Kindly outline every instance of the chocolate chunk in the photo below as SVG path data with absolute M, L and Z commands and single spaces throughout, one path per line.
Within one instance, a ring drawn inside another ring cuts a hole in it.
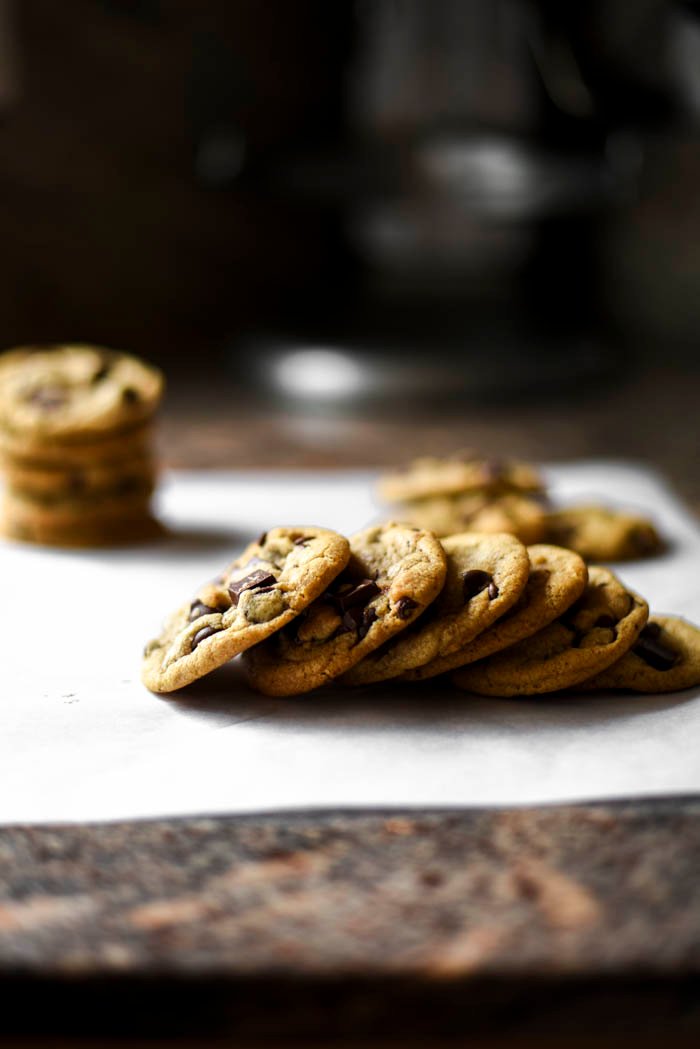
M 358 638 L 361 640 L 366 636 L 371 626 L 378 618 L 376 611 L 372 607 L 364 609 L 361 621 L 358 627 Z
M 140 400 L 140 394 L 134 387 L 125 387 L 122 392 L 122 398 L 125 404 L 136 405 Z
M 231 582 L 228 589 L 234 607 L 238 605 L 239 599 L 243 592 L 264 587 L 269 587 L 277 582 L 276 577 L 270 573 L 263 570 L 257 570 L 249 575 L 237 580 Z
M 418 607 L 418 603 L 409 597 L 401 597 L 396 606 L 396 611 L 399 618 L 403 620 L 410 618 L 414 610 Z
M 488 587 L 492 582 L 492 577 L 488 572 L 481 570 L 470 570 L 465 573 L 463 579 L 463 595 L 466 602 Z
M 218 610 L 199 601 L 195 601 L 191 606 L 189 616 L 190 622 L 205 615 L 216 613 Z
M 43 410 L 48 411 L 56 410 L 66 404 L 68 398 L 66 392 L 63 388 L 56 386 L 44 386 L 38 388 L 31 393 L 26 399 L 30 403 L 35 404 Z
M 372 608 L 363 608 L 359 606 L 353 606 L 345 611 L 342 621 L 342 626 L 348 630 L 352 630 L 356 631 L 359 640 L 363 639 L 368 632 L 371 626 L 378 618 L 376 611 Z M 337 633 L 345 631 L 337 631 Z
M 348 584 L 345 584 L 333 597 L 338 609 L 343 612 L 350 608 L 360 606 L 364 607 L 373 597 L 380 593 L 380 588 L 372 579 L 365 579 L 348 589 Z
M 488 587 L 488 595 L 491 600 L 495 599 L 499 594 L 499 589 L 495 582 L 491 581 Z
M 293 544 L 297 546 L 305 546 L 313 537 L 300 536 L 293 540 Z
M 196 632 L 192 639 L 191 652 L 203 641 L 214 634 L 218 632 L 216 628 L 207 625 Z
M 256 545 L 262 546 L 265 542 L 267 538 L 267 532 L 265 531 L 260 534 L 256 541 Z
M 658 624 L 651 623 L 645 626 L 633 648 L 633 652 L 647 664 L 658 671 L 667 671 L 677 664 L 680 658 L 680 654 L 669 647 L 659 640 L 661 631 Z
M 342 619 L 342 625 L 348 630 L 358 631 L 363 617 L 364 610 L 360 606 L 351 608 L 344 612 Z

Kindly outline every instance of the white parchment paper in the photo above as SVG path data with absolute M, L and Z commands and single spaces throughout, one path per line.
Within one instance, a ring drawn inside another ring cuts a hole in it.
M 270 700 L 249 692 L 235 662 L 172 698 L 154 697 L 138 683 L 142 644 L 157 632 L 162 618 L 223 567 L 249 538 L 276 523 L 317 523 L 350 533 L 376 517 L 369 473 L 323 474 L 176 473 L 168 478 L 161 495 L 162 515 L 178 533 L 174 539 L 139 549 L 104 552 L 61 552 L 6 543 L 0 544 L 2 664 L 0 718 L 0 822 L 73 821 L 304 808 L 519 804 L 700 791 L 700 690 L 665 696 L 582 695 L 528 700 L 473 699 L 435 681 L 410 689 L 391 684 L 354 691 L 332 689 L 296 699 Z M 673 551 L 659 559 L 619 566 L 621 577 L 647 597 L 655 610 L 678 613 L 700 623 L 700 532 L 690 516 L 658 478 L 637 466 L 599 462 L 557 467 L 547 471 L 555 494 L 569 500 L 591 498 L 650 511 L 673 542 Z

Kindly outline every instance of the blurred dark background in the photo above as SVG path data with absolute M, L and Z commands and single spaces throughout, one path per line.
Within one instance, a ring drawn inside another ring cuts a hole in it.
M 622 384 L 659 364 L 696 377 L 700 295 L 700 4 L 663 0 L 604 0 L 572 5 L 548 0 L 188 0 L 0 0 L 0 261 L 0 318 L 3 344 L 84 339 L 135 350 L 167 367 L 173 389 L 229 383 L 285 405 L 401 408 L 406 402 L 479 404 L 489 399 L 576 395 Z

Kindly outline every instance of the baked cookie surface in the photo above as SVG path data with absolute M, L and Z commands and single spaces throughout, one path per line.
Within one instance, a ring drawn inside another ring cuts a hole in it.
M 545 528 L 548 541 L 575 550 L 586 560 L 594 562 L 631 560 L 653 555 L 661 550 L 663 544 L 658 532 L 650 520 L 641 515 L 627 513 L 600 506 L 575 506 L 550 512 L 546 515 Z
M 700 628 L 679 617 L 653 614 L 630 650 L 617 662 L 594 678 L 585 681 L 577 688 L 582 691 L 607 689 L 614 690 L 621 689 L 644 693 L 665 693 L 694 687 L 700 684 Z
M 345 571 L 334 581 L 329 590 L 289 627 L 245 654 L 244 661 L 251 684 L 267 695 L 292 695 L 311 691 L 344 673 L 384 642 L 409 626 L 437 596 L 443 585 L 446 573 L 446 556 L 440 542 L 432 533 L 391 522 L 361 531 L 350 539 L 352 555 Z
M 648 618 L 648 606 L 643 599 L 628 589 L 608 570 L 599 566 L 590 566 L 588 580 L 582 595 L 560 618 L 530 637 L 480 662 L 463 667 L 452 675 L 453 682 L 461 688 L 479 694 L 495 696 L 534 695 L 565 689 L 595 675 L 611 665 L 633 646 Z
M 446 656 L 469 641 L 481 631 L 486 629 L 513 606 L 525 588 L 529 571 L 529 561 L 526 548 L 511 535 L 466 533 L 447 537 L 441 541 L 447 557 L 447 573 L 442 591 L 419 620 L 396 638 L 370 654 L 342 677 L 341 683 L 351 685 L 362 685 L 395 677 L 429 662 Z
M 328 529 L 301 526 L 273 528 L 247 547 L 216 581 L 202 587 L 195 598 L 182 606 L 168 619 L 160 636 L 146 646 L 142 671 L 142 682 L 154 692 L 169 692 L 184 687 L 282 628 L 318 597 L 346 565 L 350 554 L 348 540 Z
M 163 378 L 159 370 L 127 354 L 88 345 L 63 345 L 52 347 L 14 349 L 0 356 L 0 427 L 20 441 L 47 441 L 53 438 L 80 441 L 121 428 L 127 428 L 152 416 L 162 396 Z
M 545 544 L 537 544 L 527 548 L 530 568 L 526 585 L 519 599 L 506 614 L 464 646 L 402 675 L 402 679 L 417 681 L 441 674 L 488 657 L 536 633 L 563 614 L 583 593 L 589 575 L 581 557 L 572 551 Z

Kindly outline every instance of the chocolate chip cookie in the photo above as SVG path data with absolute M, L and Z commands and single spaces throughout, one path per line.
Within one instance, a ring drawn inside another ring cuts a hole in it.
M 680 617 L 653 614 L 649 619 L 632 648 L 618 661 L 601 673 L 577 686 L 578 691 L 623 689 L 643 693 L 662 693 L 675 691 L 700 685 L 700 629 Z
M 0 428 L 27 442 L 68 439 L 73 442 L 89 439 L 117 429 L 124 429 L 152 416 L 162 396 L 163 378 L 158 370 L 129 355 L 87 345 L 64 345 L 44 348 L 23 348 L 10 351 L 0 356 Z
M 431 661 L 446 657 L 486 629 L 513 606 L 525 588 L 529 571 L 529 561 L 526 548 L 513 536 L 465 533 L 445 538 L 441 541 L 447 557 L 447 575 L 442 591 L 421 618 L 411 627 L 367 656 L 340 679 L 343 684 L 362 685 L 395 677 Z
M 589 570 L 589 579 L 583 594 L 563 616 L 534 635 L 487 659 L 464 667 L 453 674 L 452 679 L 460 688 L 483 695 L 500 696 L 532 695 L 565 689 L 595 675 L 613 664 L 633 646 L 648 618 L 648 606 L 642 598 L 630 591 L 607 569 L 593 565 Z
M 490 627 L 477 635 L 468 643 L 448 655 L 439 657 L 426 664 L 401 675 L 402 680 L 424 680 L 485 658 L 535 634 L 559 617 L 582 595 L 589 577 L 584 561 L 575 552 L 543 543 L 528 547 L 529 575 L 524 589 L 518 601 Z
M 545 526 L 548 541 L 574 550 L 588 561 L 620 561 L 637 559 L 653 555 L 662 549 L 662 541 L 652 522 L 641 515 L 626 513 L 600 506 L 587 505 L 569 507 L 546 514 Z
M 5 476 L 9 488 L 27 496 L 50 502 L 89 494 L 93 495 L 106 493 L 127 494 L 153 490 L 156 473 L 156 467 L 151 457 L 136 457 L 125 462 L 113 464 L 87 463 L 59 470 L 37 465 L 29 465 L 14 461 L 5 463 Z
M 411 523 L 433 531 L 441 537 L 469 530 L 476 532 L 509 533 L 527 545 L 537 542 L 545 535 L 546 511 L 539 498 L 517 494 L 504 494 L 496 496 L 480 491 L 461 495 L 430 498 L 407 503 L 401 509 L 402 517 Z
M 245 654 L 244 660 L 252 685 L 266 695 L 292 695 L 310 691 L 341 675 L 385 642 L 407 628 L 437 596 L 446 580 L 446 556 L 439 540 L 431 533 L 393 522 L 357 533 L 350 541 L 352 555 L 347 567 L 324 594 L 301 616 L 287 628 Z
M 389 474 L 380 479 L 378 492 L 381 499 L 390 503 L 402 503 L 445 495 L 454 495 L 476 490 L 497 494 L 511 492 L 542 492 L 543 480 L 537 470 L 529 464 L 515 460 L 500 460 L 476 457 L 472 452 L 463 452 L 447 458 L 425 456 L 417 459 L 404 470 Z
M 278 527 L 270 530 L 247 548 L 216 581 L 203 587 L 194 599 L 186 603 L 171 616 L 160 636 L 146 647 L 142 672 L 143 683 L 154 692 L 170 692 L 184 687 L 284 627 L 318 597 L 347 564 L 350 554 L 348 540 L 333 531 L 312 527 Z
M 0 429 L 0 453 L 6 466 L 16 465 L 29 468 L 50 469 L 61 471 L 94 466 L 120 466 L 132 460 L 152 457 L 152 428 L 150 424 L 143 423 L 123 430 L 118 430 L 88 441 L 70 441 L 67 436 L 60 441 L 50 439 L 29 441 L 25 438 Z

